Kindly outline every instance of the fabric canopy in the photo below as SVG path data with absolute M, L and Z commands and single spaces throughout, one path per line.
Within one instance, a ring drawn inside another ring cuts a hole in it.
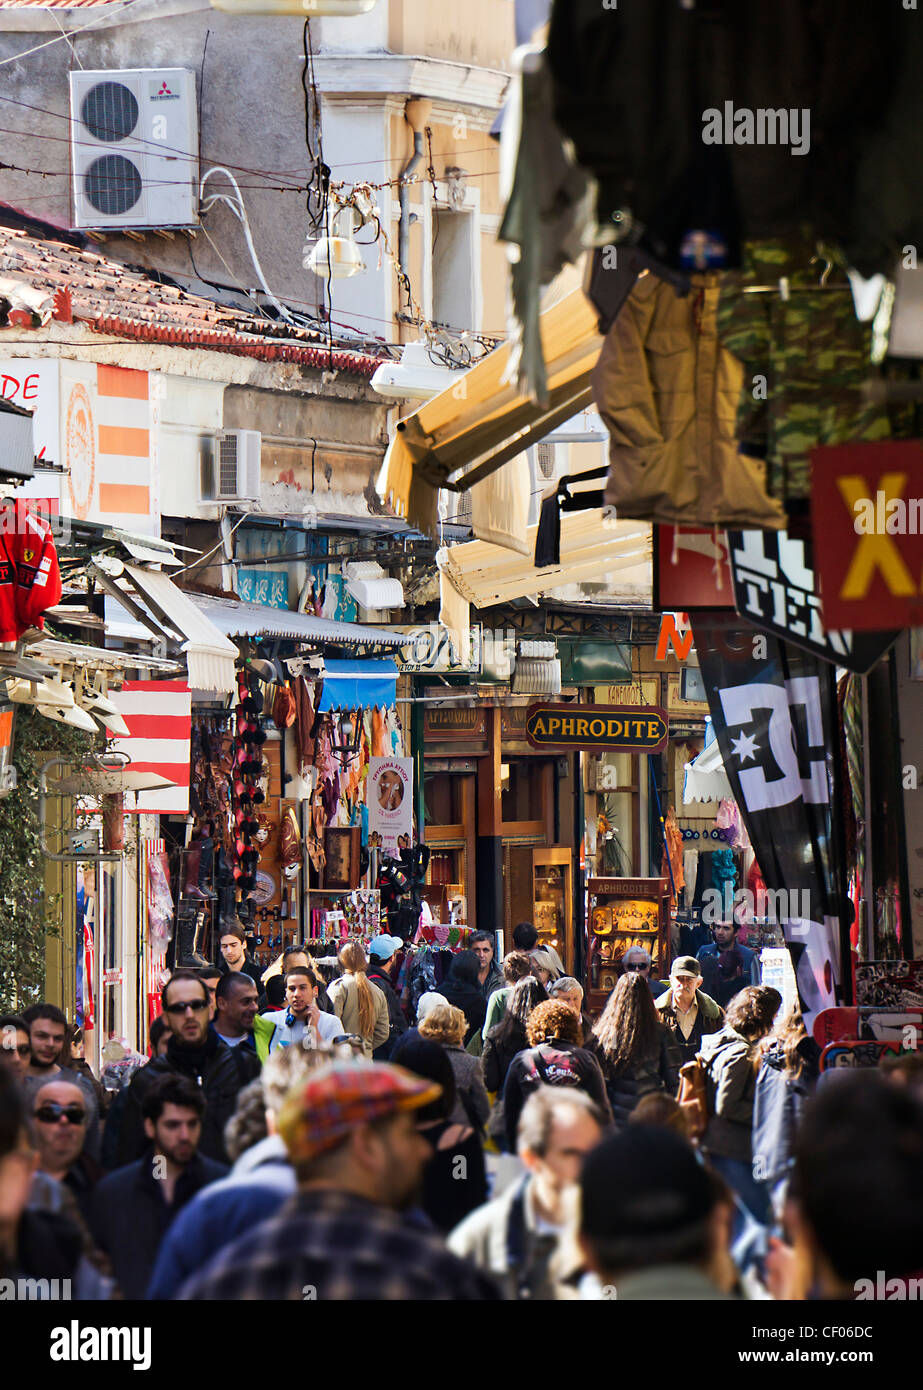
M 604 528 L 602 508 L 566 515 L 561 524 L 561 564 L 536 569 L 532 561 L 537 527 L 527 528 L 528 557 L 478 540 L 450 547 L 444 553 L 443 575 L 464 598 L 479 608 L 530 595 L 537 595 L 566 584 L 590 581 L 603 583 L 612 577 L 611 589 L 613 598 L 650 592 L 651 530 L 645 523 L 619 522 Z
M 389 447 L 377 484 L 380 497 L 411 525 L 433 536 L 438 529 L 437 490 L 448 485 L 467 491 L 591 403 L 590 374 L 602 346 L 595 309 L 578 288 L 541 313 L 541 342 L 548 375 L 549 402 L 546 410 L 520 392 L 511 375 L 511 346 L 507 343 L 488 354 L 432 400 L 398 423 L 396 435 Z
M 393 647 L 406 645 L 407 635 L 373 627 L 321 618 L 312 614 L 298 613 L 259 604 L 216 599 L 197 594 L 189 596 L 196 607 L 221 631 L 232 636 L 275 637 L 344 645 L 375 645 Z
M 325 660 L 322 693 L 317 708 L 320 713 L 336 710 L 350 710 L 376 707 L 385 708 L 395 705 L 397 668 L 393 661 L 337 661 Z

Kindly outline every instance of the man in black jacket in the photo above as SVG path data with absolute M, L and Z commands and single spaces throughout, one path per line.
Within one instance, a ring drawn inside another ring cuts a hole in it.
M 373 1060 L 388 1060 L 400 1039 L 409 1027 L 392 982 L 392 975 L 398 951 L 405 945 L 400 938 L 381 933 L 369 942 L 370 969 L 367 977 L 369 981 L 380 989 L 385 996 L 388 1007 L 390 1030 L 389 1039 L 373 1052 Z
M 199 1155 L 198 1147 L 205 1104 L 201 1089 L 185 1076 L 162 1075 L 147 1089 L 142 1105 L 145 1133 L 150 1147 L 143 1157 L 101 1180 L 94 1195 L 92 1226 L 95 1241 L 109 1257 L 119 1288 L 127 1299 L 144 1299 L 160 1244 L 176 1213 L 203 1187 L 226 1174 L 227 1166 Z
M 157 1057 L 134 1073 L 127 1092 L 118 1143 L 118 1166 L 133 1162 L 142 1155 L 147 1145 L 142 1107 L 145 1093 L 162 1075 L 184 1075 L 200 1087 L 206 1107 L 199 1146 L 202 1153 L 219 1162 L 227 1163 L 224 1141 L 224 1126 L 235 1111 L 239 1090 L 257 1075 L 259 1068 L 257 1060 L 227 1046 L 208 1023 L 209 1006 L 206 988 L 194 971 L 180 968 L 174 972 L 161 993 L 163 1010 L 172 1034 L 164 1057 Z

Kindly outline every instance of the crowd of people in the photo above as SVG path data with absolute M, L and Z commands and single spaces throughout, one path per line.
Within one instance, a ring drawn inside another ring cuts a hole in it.
M 654 981 L 646 951 L 633 951 L 597 1022 L 586 1016 L 582 986 L 524 922 L 501 963 L 486 931 L 455 955 L 441 989 L 422 994 L 412 1016 L 395 983 L 404 943 L 386 933 L 327 959 L 316 945 L 291 949 L 264 979 L 236 929 L 222 937 L 219 968 L 175 969 L 161 991 L 162 1014 L 150 1025 L 149 1057 L 114 1094 L 104 1089 L 83 1058 L 82 1037 L 51 1003 L 0 1018 L 0 1276 L 66 1282 L 74 1299 L 626 1299 L 856 1298 L 859 1284 L 886 1269 L 891 1280 L 917 1276 L 923 1247 L 923 1083 L 916 1056 L 857 1073 L 819 1073 L 819 1053 L 796 1007 L 783 1012 L 781 994 L 757 981 L 756 967 L 721 972 L 727 928 L 695 956 L 677 955 L 665 980 Z M 711 973 L 721 1000 L 704 988 Z

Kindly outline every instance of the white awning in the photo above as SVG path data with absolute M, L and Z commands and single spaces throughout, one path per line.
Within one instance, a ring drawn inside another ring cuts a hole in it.
M 442 574 L 465 600 L 479 608 L 530 595 L 538 595 L 563 585 L 590 580 L 609 584 L 613 603 L 621 597 L 636 599 L 641 592 L 649 592 L 651 579 L 651 528 L 642 522 L 624 521 L 604 528 L 602 508 L 562 516 L 559 564 L 537 569 L 528 557 L 480 540 L 453 546 L 443 553 Z M 537 527 L 527 529 L 528 555 L 534 554 Z
M 188 598 L 202 616 L 222 632 L 233 636 L 272 637 L 352 646 L 365 645 L 398 647 L 408 644 L 407 634 L 352 623 L 340 622 L 263 605 L 213 598 L 205 595 L 189 594 Z
M 691 763 L 686 764 L 682 799 L 684 804 L 699 802 L 719 801 L 726 798 L 733 799 L 733 793 L 724 766 L 717 738 L 713 738 Z
M 386 572 L 376 561 L 350 563 L 345 568 L 347 590 L 362 608 L 376 610 L 400 609 L 405 606 L 403 587 L 399 580 L 388 576 Z

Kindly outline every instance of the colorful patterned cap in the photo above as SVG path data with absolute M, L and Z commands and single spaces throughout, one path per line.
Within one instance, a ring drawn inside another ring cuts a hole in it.
M 419 1108 L 437 1099 L 443 1089 L 436 1083 L 420 1078 L 402 1067 L 363 1060 L 333 1062 L 315 1070 L 288 1093 L 279 1114 L 277 1127 L 293 1162 L 304 1161 L 339 1145 L 356 1127 L 401 1111 Z

